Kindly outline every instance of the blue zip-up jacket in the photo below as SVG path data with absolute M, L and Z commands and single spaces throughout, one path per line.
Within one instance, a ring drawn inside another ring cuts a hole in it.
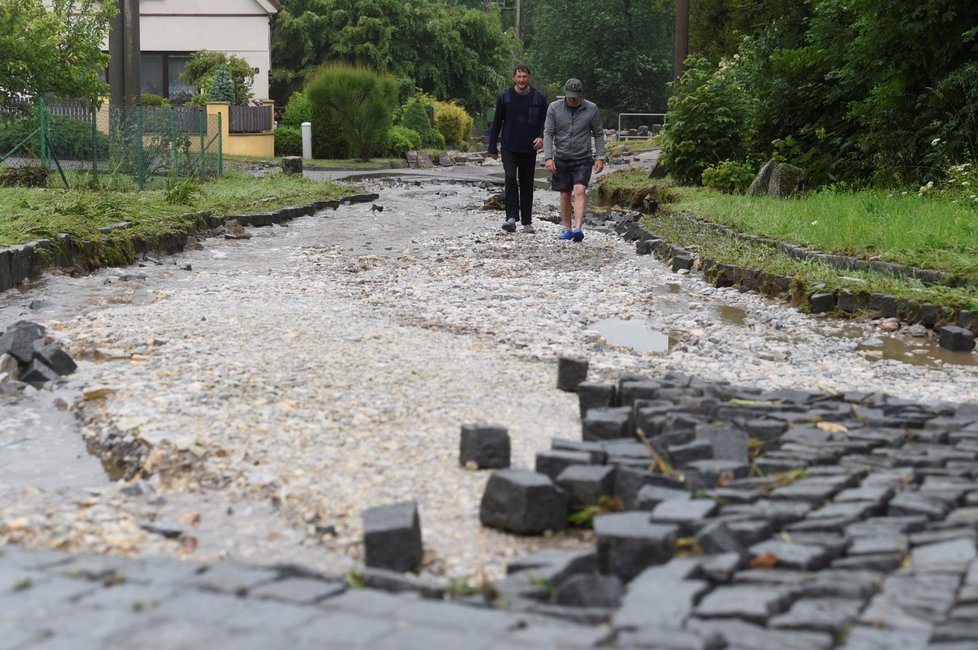
M 531 86 L 527 93 L 521 95 L 512 87 L 506 88 L 498 94 L 488 147 L 488 153 L 497 154 L 497 143 L 502 150 L 514 153 L 534 153 L 533 142 L 538 136 L 542 138 L 547 102 L 544 94 Z
M 597 159 L 605 159 L 604 140 L 603 130 L 599 108 L 592 102 L 583 99 L 581 106 L 574 112 L 567 104 L 563 98 L 549 104 L 544 129 L 544 159 L 580 160 L 592 156 L 591 138 L 594 138 Z

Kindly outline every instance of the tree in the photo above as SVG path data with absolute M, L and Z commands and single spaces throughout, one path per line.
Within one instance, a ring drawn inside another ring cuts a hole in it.
M 211 85 L 208 92 L 208 102 L 223 102 L 234 103 L 234 88 L 233 83 L 227 69 L 222 67 L 217 70 L 215 74 Z
M 486 12 L 442 0 L 282 0 L 283 9 L 274 19 L 272 31 L 272 53 L 275 64 L 270 77 L 272 97 L 281 103 L 300 87 L 322 61 L 341 61 L 413 80 L 417 87 L 439 99 L 456 101 L 470 111 L 477 111 L 491 104 L 494 96 L 509 74 L 511 42 L 500 29 L 498 10 Z
M 636 2 L 628 0 L 612 0 L 583 3 L 576 0 L 550 0 L 545 4 L 539 2 L 532 13 L 532 39 L 527 41 L 527 55 L 536 79 L 559 83 L 561 88 L 567 78 L 574 77 L 583 80 L 586 98 L 596 102 L 604 111 L 645 112 L 665 112 L 668 82 L 672 79 L 672 15 L 655 9 L 652 2 Z
M 199 103 L 203 101 L 214 82 L 215 77 L 220 69 L 224 69 L 231 79 L 233 86 L 233 104 L 247 104 L 252 98 L 251 85 L 254 79 L 254 70 L 248 62 L 239 57 L 221 52 L 202 50 L 195 53 L 184 69 L 181 76 L 184 82 L 194 88 L 195 96 L 194 101 Z
M 323 65 L 311 79 L 305 91 L 314 108 L 325 108 L 328 118 L 342 128 L 342 134 L 353 154 L 362 160 L 368 160 L 374 150 L 379 148 L 384 142 L 392 122 L 392 115 L 397 105 L 398 89 L 397 79 L 389 75 L 379 74 L 367 68 L 341 63 Z
M 98 105 L 108 93 L 108 85 L 99 79 L 99 73 L 107 67 L 108 57 L 101 50 L 103 40 L 107 37 L 110 20 L 116 10 L 113 3 L 101 3 L 94 0 L 52 0 L 47 11 L 40 0 L 1 0 L 0 5 L 0 53 L 0 110 L 7 112 L 22 112 L 30 109 L 36 96 L 49 93 L 59 97 L 83 97 Z

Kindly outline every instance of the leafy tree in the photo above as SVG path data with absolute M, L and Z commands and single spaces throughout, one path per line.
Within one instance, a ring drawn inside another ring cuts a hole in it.
M 217 70 L 208 92 L 208 102 L 223 102 L 234 103 L 235 98 L 233 82 L 226 69 L 222 67 Z
M 672 176 L 681 182 L 696 185 L 701 183 L 704 170 L 724 161 L 746 162 L 749 152 L 752 105 L 749 97 L 736 78 L 732 66 L 723 63 L 717 68 L 702 57 L 690 57 L 687 61 L 687 69 L 680 81 L 678 92 L 670 99 L 666 128 L 663 134 L 662 158 Z
M 377 73 L 367 68 L 340 63 L 323 65 L 311 79 L 306 89 L 306 93 L 314 107 L 321 107 L 331 120 L 342 127 L 342 134 L 351 152 L 361 160 L 368 160 L 372 152 L 383 146 L 392 121 L 391 116 L 397 104 L 397 82 L 394 77 Z
M 36 96 L 47 93 L 60 97 L 84 97 L 98 105 L 108 93 L 108 85 L 98 79 L 99 72 L 105 69 L 109 58 L 101 51 L 102 43 L 108 34 L 109 22 L 116 9 L 111 3 L 101 3 L 94 0 L 52 0 L 47 11 L 40 0 L 1 0 L 0 5 L 0 48 L 0 111 L 29 111 Z
M 562 84 L 567 78 L 576 77 L 583 81 L 586 97 L 607 111 L 642 112 L 665 112 L 667 96 L 666 84 L 671 80 L 673 63 L 672 14 L 657 10 L 651 2 L 636 2 L 629 0 L 613 0 L 583 3 L 576 0 L 550 0 L 545 3 L 536 3 L 533 13 L 533 38 L 527 45 L 527 55 L 536 79 Z
M 413 99 L 403 106 L 400 123 L 401 125 L 419 134 L 422 146 L 440 148 L 445 146 L 444 138 L 434 127 L 429 117 L 426 105 L 417 99 Z
M 311 121 L 311 105 L 307 96 L 301 92 L 295 92 L 289 99 L 284 111 L 281 122 L 283 124 L 300 128 L 302 123 Z
M 233 104 L 247 104 L 253 97 L 251 86 L 254 80 L 254 70 L 248 62 L 239 57 L 222 52 L 202 50 L 195 53 L 185 67 L 181 75 L 182 80 L 194 89 L 196 102 L 201 102 L 198 98 L 207 95 L 219 70 L 224 69 L 230 77 L 233 84 Z
M 409 79 L 418 87 L 440 99 L 457 101 L 472 112 L 492 103 L 494 94 L 505 81 L 504 70 L 510 63 L 509 42 L 500 28 L 497 11 L 488 13 L 441 0 L 282 0 L 283 10 L 274 19 L 272 33 L 272 52 L 275 63 L 270 79 L 272 96 L 281 102 L 300 87 L 322 61 L 341 61 Z

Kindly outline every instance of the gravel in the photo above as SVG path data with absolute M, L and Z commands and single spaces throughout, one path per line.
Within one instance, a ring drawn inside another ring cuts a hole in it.
M 755 295 L 711 287 L 696 273 L 677 274 L 606 231 L 589 229 L 582 244 L 557 241 L 558 226 L 538 219 L 536 235 L 501 231 L 502 214 L 478 209 L 491 191 L 466 183 L 367 180 L 364 189 L 381 193 L 382 212 L 365 205 L 342 206 L 277 227 L 254 229 L 251 241 L 210 240 L 162 265 L 147 265 L 145 280 L 117 282 L 124 270 L 109 270 L 88 279 L 52 278 L 46 290 L 69 292 L 75 286 L 102 296 L 74 315 L 43 321 L 82 366 L 69 385 L 85 439 L 96 446 L 137 442 L 149 480 L 80 488 L 0 487 L 0 543 L 133 554 L 159 553 L 200 558 L 227 556 L 266 562 L 299 561 L 333 572 L 345 572 L 362 560 L 362 510 L 412 499 L 419 503 L 427 571 L 455 578 L 499 578 L 510 560 L 542 547 L 594 548 L 590 532 L 529 539 L 481 528 L 477 510 L 489 472 L 467 470 L 458 463 L 461 425 L 482 421 L 509 428 L 513 467 L 533 467 L 534 453 L 549 448 L 551 437 L 580 437 L 577 396 L 555 389 L 557 356 L 573 355 L 590 361 L 589 380 L 614 381 L 622 371 L 657 375 L 670 370 L 765 388 L 883 391 L 923 401 L 974 401 L 974 354 L 938 355 L 931 342 L 911 344 L 871 322 L 847 324 L 808 315 Z M 669 351 L 641 351 L 615 344 L 591 326 L 614 320 L 643 323 L 651 335 L 670 337 Z M 551 192 L 537 192 L 537 216 L 553 215 L 557 199 Z M 889 341 L 911 363 L 885 358 L 874 346 Z

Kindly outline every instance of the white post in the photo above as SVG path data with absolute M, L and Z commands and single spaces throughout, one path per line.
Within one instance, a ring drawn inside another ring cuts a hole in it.
M 309 160 L 312 159 L 312 149 L 311 126 L 311 122 L 304 122 L 301 124 L 302 146 L 302 153 L 303 159 Z

